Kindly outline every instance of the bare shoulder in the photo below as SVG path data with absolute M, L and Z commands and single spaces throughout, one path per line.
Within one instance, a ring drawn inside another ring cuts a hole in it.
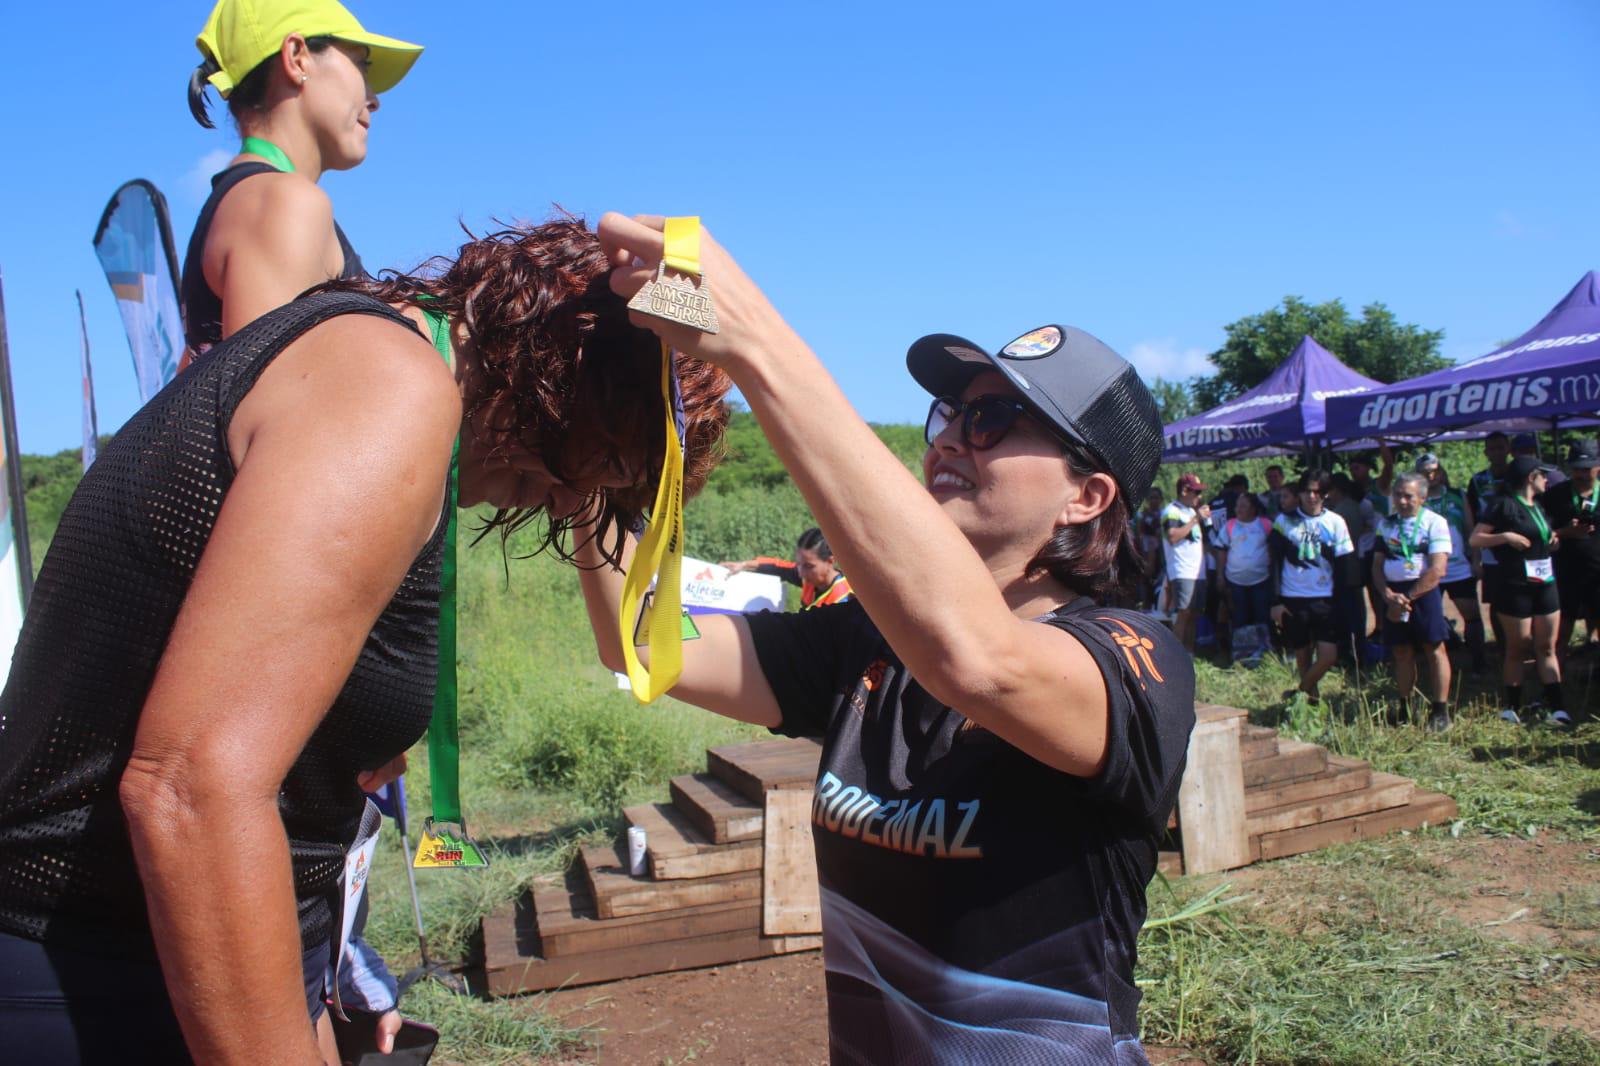
M 216 215 L 216 225 L 268 215 L 279 223 L 291 226 L 320 223 L 331 224 L 333 217 L 332 200 L 320 186 L 298 174 L 274 172 L 256 175 L 242 181 L 228 193 L 219 206 Z
M 421 458 L 443 451 L 446 457 L 462 417 L 459 389 L 451 372 L 434 347 L 410 327 L 374 314 L 343 314 L 318 325 L 289 345 L 269 366 L 241 404 L 229 432 L 230 451 L 241 460 L 254 438 L 266 427 L 290 428 L 308 441 L 322 440 L 340 448 L 359 448 L 369 441 L 380 441 L 398 456 Z

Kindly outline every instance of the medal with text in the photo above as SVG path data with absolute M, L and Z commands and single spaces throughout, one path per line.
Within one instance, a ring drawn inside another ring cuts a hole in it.
M 666 252 L 658 265 L 656 277 L 643 286 L 628 303 L 628 308 L 710 334 L 719 332 L 718 320 L 709 290 L 699 268 L 699 217 L 666 218 L 664 232 Z

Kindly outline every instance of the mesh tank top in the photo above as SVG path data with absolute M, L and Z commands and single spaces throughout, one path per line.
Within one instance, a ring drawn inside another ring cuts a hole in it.
M 216 210 L 229 191 L 245 179 L 261 173 L 275 173 L 277 168 L 263 162 L 245 162 L 229 167 L 212 178 L 213 189 L 201 210 L 187 247 L 180 286 L 181 311 L 185 329 L 185 339 L 190 349 L 199 354 L 220 340 L 222 306 L 220 297 L 212 291 L 204 276 L 203 259 L 205 245 Z M 335 221 L 335 233 L 344 257 L 340 278 L 352 279 L 364 276 L 365 272 L 360 259 L 343 231 Z
M 154 958 L 145 902 L 117 792 L 147 692 L 235 471 L 225 442 L 231 416 L 266 366 L 292 341 L 321 322 L 341 314 L 369 314 L 411 324 L 380 301 L 364 295 L 326 291 L 280 307 L 247 325 L 160 392 L 102 450 L 68 503 L 40 573 L 0 703 L 0 930 L 30 939 L 69 944 L 108 954 Z M 445 524 L 442 519 L 368 636 L 347 681 L 281 785 L 278 806 L 289 838 L 302 938 L 310 946 L 328 937 L 345 850 L 354 839 L 364 805 L 355 777 L 409 748 L 428 728 L 436 673 L 440 572 Z M 197 861 L 208 847 L 227 847 L 228 841 L 196 842 Z

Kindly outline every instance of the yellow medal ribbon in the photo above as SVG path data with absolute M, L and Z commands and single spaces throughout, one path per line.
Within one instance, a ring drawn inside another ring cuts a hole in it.
M 624 658 L 632 691 L 641 702 L 648 704 L 674 686 L 682 672 L 681 571 L 683 552 L 683 455 L 674 415 L 672 395 L 672 354 L 663 342 L 661 383 L 666 439 L 663 466 L 649 524 L 624 579 L 619 622 Z M 699 259 L 700 226 L 698 217 L 667 218 L 664 229 L 664 262 L 675 271 L 697 277 L 701 274 Z M 640 660 L 633 639 L 635 620 L 653 577 L 656 587 L 644 628 L 650 659 L 648 670 Z

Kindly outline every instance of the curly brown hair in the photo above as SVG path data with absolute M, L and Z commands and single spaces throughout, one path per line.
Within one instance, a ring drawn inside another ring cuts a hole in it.
M 514 225 L 479 236 L 470 232 L 454 258 L 435 257 L 408 274 L 386 270 L 381 277 L 329 283 L 326 287 L 359 290 L 391 304 L 409 304 L 446 315 L 461 325 L 474 352 L 478 375 L 464 400 L 467 423 L 487 422 L 499 448 L 519 447 L 540 458 L 553 477 L 572 484 L 599 471 L 636 477 L 630 488 L 597 490 L 592 496 L 602 509 L 595 531 L 608 561 L 617 562 L 623 529 L 638 528 L 653 500 L 665 449 L 666 412 L 660 386 L 663 347 L 653 333 L 630 324 L 625 302 L 608 287 L 609 261 L 583 219 L 567 216 L 536 225 Z M 684 497 L 698 493 L 720 457 L 728 410 L 724 400 L 732 380 L 714 365 L 673 353 L 684 416 Z M 543 514 L 545 525 L 539 546 L 569 557 L 574 520 L 546 515 L 541 508 L 500 509 L 480 527 L 479 538 L 497 528 L 503 539 Z

